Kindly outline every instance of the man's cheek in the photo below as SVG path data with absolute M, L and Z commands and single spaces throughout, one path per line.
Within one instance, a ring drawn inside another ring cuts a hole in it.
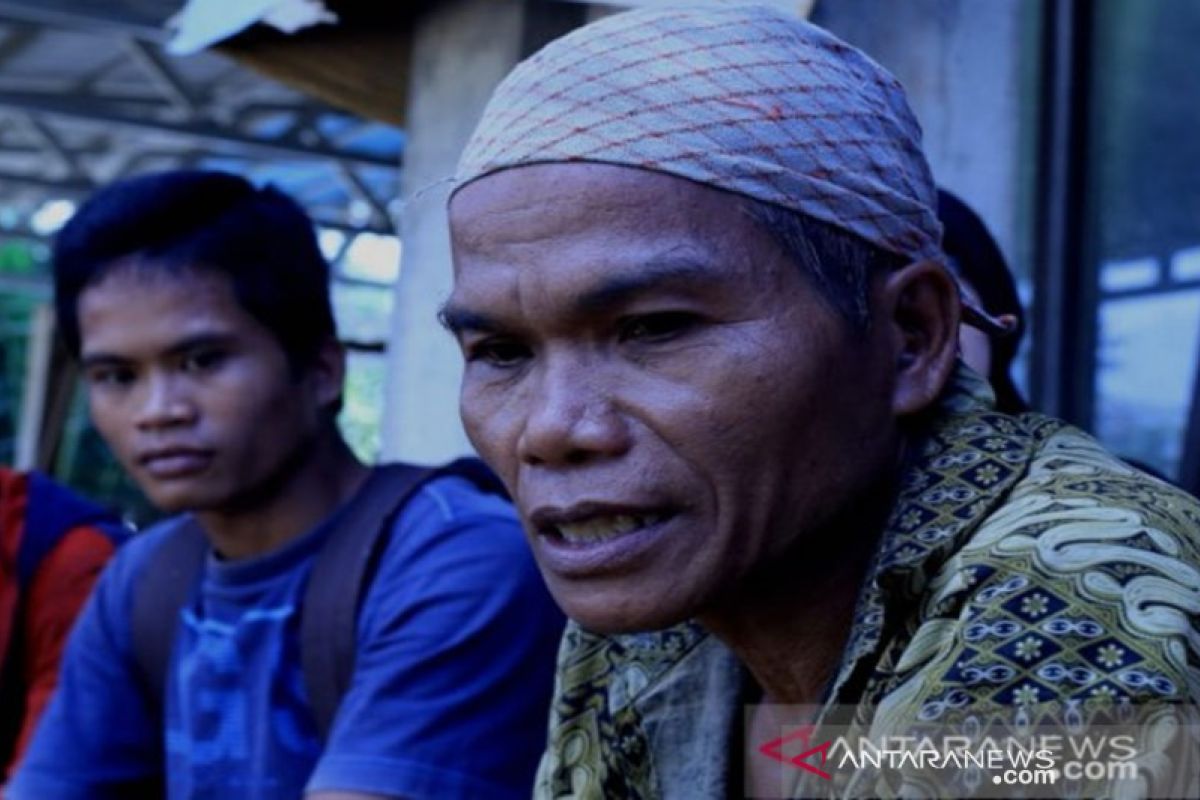
M 491 393 L 469 386 L 464 388 L 460 405 L 460 413 L 467 436 L 480 454 L 495 470 L 500 468 L 500 460 L 514 455 L 517 441 L 516 432 L 517 419 L 510 404 L 506 405 Z
M 118 458 L 123 458 L 119 439 L 116 435 L 116 429 L 113 423 L 112 416 L 105 407 L 89 399 L 89 414 L 93 425 L 104 441 L 114 452 Z

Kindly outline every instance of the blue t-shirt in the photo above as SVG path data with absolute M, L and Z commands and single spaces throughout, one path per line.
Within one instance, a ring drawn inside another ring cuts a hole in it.
M 556 651 L 563 620 L 546 591 L 508 504 L 460 478 L 443 476 L 417 492 L 400 513 L 358 617 L 356 668 L 324 746 L 308 705 L 298 651 L 300 603 L 312 561 L 331 528 L 330 521 L 273 552 L 251 560 L 224 563 L 210 556 L 198 595 L 181 612 L 165 699 L 165 738 L 147 698 L 132 651 L 130 619 L 138 577 L 162 539 L 161 530 L 137 536 L 105 571 L 69 642 L 58 691 L 7 794 L 9 800 L 126 798 L 165 773 L 169 798 L 299 798 L 305 791 L 340 790 L 410 798 L 528 798 L 544 741 Z

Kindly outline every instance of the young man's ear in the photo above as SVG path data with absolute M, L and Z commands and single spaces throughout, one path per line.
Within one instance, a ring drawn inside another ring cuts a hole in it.
M 307 376 L 313 388 L 318 405 L 322 408 L 332 408 L 335 412 L 341 408 L 346 368 L 346 356 L 344 346 L 332 336 L 323 341 L 310 365 Z
M 958 289 L 951 276 L 939 265 L 929 260 L 914 263 L 887 275 L 883 291 L 884 302 L 882 322 L 890 325 L 893 333 L 895 378 L 892 401 L 893 411 L 899 417 L 922 411 L 934 402 L 951 375 L 957 355 L 960 312 Z

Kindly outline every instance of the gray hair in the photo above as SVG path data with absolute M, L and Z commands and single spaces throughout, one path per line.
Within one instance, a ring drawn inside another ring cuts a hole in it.
M 869 283 L 873 275 L 900 269 L 912 260 L 875 246 L 837 227 L 784 207 L 745 196 L 742 200 L 743 211 L 774 239 L 812 282 L 825 301 L 848 322 L 856 333 L 864 333 L 870 328 Z

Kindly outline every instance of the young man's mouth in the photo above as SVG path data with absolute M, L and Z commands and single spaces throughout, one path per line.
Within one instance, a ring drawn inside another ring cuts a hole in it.
M 210 451 L 191 448 L 166 448 L 145 454 L 139 458 L 139 464 L 144 471 L 155 479 L 164 480 L 187 477 L 205 470 L 211 461 L 213 455 Z

